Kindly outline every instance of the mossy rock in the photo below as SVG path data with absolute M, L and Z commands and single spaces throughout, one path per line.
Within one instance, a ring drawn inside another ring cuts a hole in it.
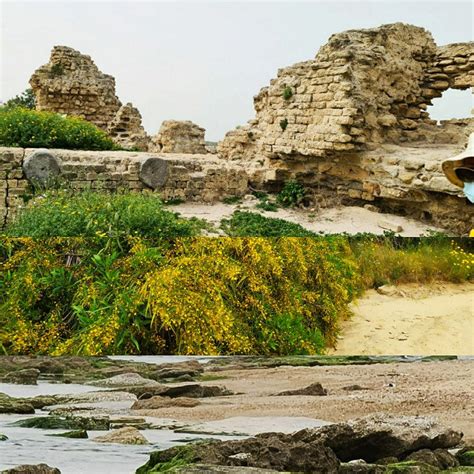
M 405 461 L 403 462 L 395 463 L 387 465 L 386 470 L 386 474 L 431 474 L 439 473 L 439 469 L 427 464 L 413 461 Z
M 35 417 L 16 421 L 11 425 L 29 428 L 52 429 L 86 430 L 93 430 L 95 431 L 110 430 L 110 420 L 106 418 L 67 417 L 63 417 L 52 415 L 49 416 Z
M 161 472 L 172 472 L 176 469 L 185 467 L 193 463 L 194 459 L 194 452 L 191 446 L 187 445 L 188 446 L 181 446 L 167 450 L 161 451 L 157 451 L 150 453 L 150 458 L 148 462 L 136 470 L 136 474 L 149 474 Z
M 474 466 L 474 449 L 470 449 L 468 450 L 463 450 L 459 452 L 456 456 L 461 466 Z
M 8 440 L 8 437 L 5 435 L 1 433 L 0 434 L 0 441 L 4 441 Z
M 52 436 L 69 438 L 74 439 L 87 439 L 88 435 L 86 430 L 72 430 L 74 431 L 63 432 L 65 433 L 52 434 L 46 435 L 48 436 Z

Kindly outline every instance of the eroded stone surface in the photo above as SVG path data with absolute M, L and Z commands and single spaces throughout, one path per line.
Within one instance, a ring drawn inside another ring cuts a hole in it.
M 158 133 L 152 139 L 151 151 L 167 153 L 202 154 L 207 153 L 205 142 L 205 129 L 190 121 L 165 120 L 162 124 Z

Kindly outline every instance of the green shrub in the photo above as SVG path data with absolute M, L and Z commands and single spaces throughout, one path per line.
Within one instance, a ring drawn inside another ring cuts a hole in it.
M 28 109 L 35 109 L 36 103 L 36 99 L 32 89 L 28 88 L 22 93 L 7 101 L 3 106 L 3 107 L 10 109 L 20 107 Z
M 298 224 L 293 223 L 282 219 L 274 218 L 269 218 L 256 213 L 245 211 L 235 211 L 230 219 L 226 219 L 222 221 L 222 228 L 229 236 L 244 237 L 303 237 L 316 236 L 317 234 L 307 230 Z
M 222 199 L 222 203 L 230 205 L 234 204 L 238 204 L 242 203 L 242 198 L 241 196 L 237 196 L 233 195 L 235 196 L 227 196 Z
M 283 91 L 283 98 L 286 100 L 290 100 L 293 95 L 293 91 L 291 87 L 286 85 Z
M 285 131 L 287 127 L 289 122 L 288 123 L 288 119 L 285 118 L 280 121 L 280 126 L 283 131 Z
M 43 195 L 32 198 L 14 221 L 5 230 L 6 236 L 43 238 L 52 237 L 98 237 L 110 239 L 123 239 L 128 236 L 157 237 L 174 237 L 195 235 L 203 224 L 197 219 L 182 219 L 175 213 L 164 209 L 161 201 L 157 195 L 150 195 L 128 192 L 107 193 L 94 191 L 50 190 Z
M 56 113 L 31 110 L 19 107 L 14 108 L 0 107 L 0 146 L 46 148 L 80 149 L 89 150 L 114 150 L 118 148 L 107 134 L 94 125 L 78 117 L 65 117 Z
M 294 180 L 288 180 L 285 184 L 281 192 L 277 196 L 277 202 L 284 207 L 292 207 L 300 205 L 303 201 L 306 195 L 306 192 L 304 188 L 301 184 Z
M 275 202 L 271 202 L 267 199 L 262 199 L 256 206 L 256 208 L 266 211 L 272 212 L 276 212 L 278 210 L 278 206 Z

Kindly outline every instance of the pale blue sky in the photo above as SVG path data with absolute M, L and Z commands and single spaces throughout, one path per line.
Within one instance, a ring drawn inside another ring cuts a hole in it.
M 210 1 L 127 2 L 61 1 L 52 2 L 36 1 L 25 2 L 1 0 L 1 80 L 0 99 L 5 100 L 24 90 L 33 71 L 48 60 L 53 45 L 67 45 L 91 56 L 102 71 L 116 77 L 117 93 L 123 103 L 130 101 L 141 110 L 147 132 L 154 134 L 164 119 L 190 119 L 207 129 L 206 139 L 219 140 L 229 130 L 253 117 L 253 96 L 275 76 L 278 68 L 312 58 L 331 34 L 349 29 L 373 27 L 402 20 L 429 29 L 438 45 L 473 40 L 473 5 L 471 1 L 345 1 L 238 2 Z M 468 91 L 453 91 L 438 109 L 435 118 L 467 116 L 472 108 Z

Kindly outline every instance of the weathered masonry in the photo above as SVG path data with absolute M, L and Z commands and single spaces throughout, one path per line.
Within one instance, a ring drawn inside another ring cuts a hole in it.
M 247 192 L 248 178 L 243 167 L 226 165 L 212 155 L 196 155 L 160 154 L 133 152 L 121 152 L 56 150 L 11 148 L 0 148 L 0 227 L 13 219 L 19 208 L 25 205 L 25 198 L 29 189 L 29 184 L 55 182 L 63 182 L 73 189 L 97 189 L 113 191 L 119 189 L 133 190 L 139 192 L 158 192 L 164 200 L 175 199 L 210 202 L 220 200 L 225 196 L 242 195 Z
M 441 170 L 441 162 L 462 150 L 474 128 L 473 117 L 436 122 L 429 117 L 428 106 L 447 89 L 474 89 L 474 42 L 437 46 L 429 32 L 420 27 L 397 23 L 371 29 L 347 31 L 333 35 L 314 58 L 279 70 L 277 76 L 254 97 L 256 117 L 227 135 L 217 146 L 217 154 L 209 153 L 204 140 L 204 129 L 188 121 L 165 121 L 155 137 L 149 137 L 142 126 L 140 112 L 130 104 L 122 104 L 115 94 L 115 79 L 99 71 L 91 58 L 63 45 L 54 48 L 49 62 L 34 73 L 30 82 L 36 96 L 39 109 L 81 116 L 102 128 L 121 146 L 144 152 L 88 152 L 52 150 L 51 171 L 76 188 L 94 187 L 154 190 L 166 199 L 173 198 L 211 202 L 230 195 L 243 195 L 249 187 L 277 192 L 288 179 L 298 179 L 312 194 L 315 207 L 343 204 L 370 205 L 382 210 L 410 216 L 462 234 L 474 226 L 474 206 L 469 206 L 460 189 L 449 183 Z M 12 219 L 28 184 L 28 161 L 34 150 L 3 149 L 0 154 L 0 223 Z

